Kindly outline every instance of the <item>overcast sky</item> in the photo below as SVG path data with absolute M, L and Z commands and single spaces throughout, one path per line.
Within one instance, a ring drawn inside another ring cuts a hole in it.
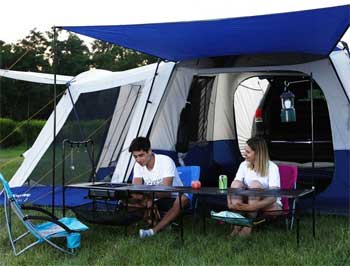
M 41 31 L 48 31 L 52 26 L 75 25 L 105 25 L 132 24 L 156 22 L 195 20 L 246 16 L 293 11 L 340 5 L 350 4 L 350 0 L 232 0 L 122 0 L 100 0 L 96 1 L 78 0 L 61 0 L 57 1 L 39 0 L 32 0 L 28 1 L 18 0 L 2 0 L 0 6 L 1 10 L 0 17 L 0 40 L 7 42 L 14 42 L 23 38 L 28 34 L 30 30 L 35 28 Z

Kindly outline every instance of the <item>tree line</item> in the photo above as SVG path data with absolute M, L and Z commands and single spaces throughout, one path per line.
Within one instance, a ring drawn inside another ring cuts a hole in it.
M 156 58 L 127 49 L 108 43 L 95 40 L 89 46 L 75 34 L 69 33 L 67 38 L 63 40 L 59 38 L 56 43 L 57 47 L 57 58 L 56 73 L 62 75 L 67 75 L 74 76 L 92 68 L 104 69 L 112 71 L 121 71 L 137 67 L 155 62 Z M 53 86 L 49 85 L 18 81 L 0 77 L 0 118 L 9 118 L 20 121 L 35 115 L 34 119 L 46 119 L 52 111 Z M 53 39 L 53 32 L 43 32 L 32 30 L 27 37 L 15 43 L 6 43 L 0 40 L 0 69 L 7 69 L 19 71 L 26 71 L 48 73 L 53 73 L 53 51 L 52 47 Z M 58 94 L 64 90 L 65 86 L 58 86 Z M 36 114 L 40 109 L 40 113 Z

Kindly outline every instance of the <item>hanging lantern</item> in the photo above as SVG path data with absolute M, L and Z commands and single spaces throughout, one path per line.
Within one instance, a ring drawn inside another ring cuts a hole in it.
M 295 97 L 293 93 L 285 88 L 284 92 L 282 93 L 280 97 L 281 99 L 281 107 L 282 105 L 281 114 L 281 122 L 295 122 L 296 120 L 296 113 L 294 107 L 294 99 Z

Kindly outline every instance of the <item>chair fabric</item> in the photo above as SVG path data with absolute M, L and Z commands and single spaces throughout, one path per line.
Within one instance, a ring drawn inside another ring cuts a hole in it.
M 20 205 L 4 177 L 0 173 L 0 181 L 3 185 L 5 218 L 11 245 L 16 256 L 22 254 L 23 252 L 36 245 L 45 242 L 49 244 L 53 247 L 65 253 L 74 254 L 72 250 L 80 247 L 80 232 L 88 229 L 88 227 L 77 219 L 73 217 L 64 217 L 60 219 L 52 215 L 46 210 L 36 207 L 24 207 Z M 11 224 L 11 209 L 19 219 L 27 230 L 26 232 L 15 239 L 13 239 Z M 20 250 L 17 250 L 16 243 L 28 235 L 32 235 L 37 240 Z M 66 237 L 66 249 L 51 241 L 51 238 L 56 238 L 59 237 Z M 22 211 L 26 209 L 31 209 L 40 212 L 40 216 L 26 215 Z M 43 222 L 41 223 L 34 223 L 33 221 Z
M 181 167 L 177 167 L 177 170 L 180 178 L 184 186 L 191 186 L 192 181 L 198 181 L 200 177 L 200 167 L 198 166 L 179 166 Z M 190 208 L 193 208 L 195 204 L 193 204 L 193 195 L 190 193 L 185 193 L 185 195 L 189 198 L 190 202 Z
M 295 189 L 297 180 L 298 171 L 297 166 L 291 165 L 279 165 L 278 168 L 279 168 L 280 178 L 280 183 L 281 189 Z M 288 199 L 284 197 L 282 197 L 281 201 L 283 210 L 289 210 L 290 208 Z
M 194 181 L 198 181 L 200 176 L 200 167 L 198 166 L 179 166 L 181 167 L 177 167 L 177 170 L 180 178 L 184 186 L 191 186 L 191 182 Z

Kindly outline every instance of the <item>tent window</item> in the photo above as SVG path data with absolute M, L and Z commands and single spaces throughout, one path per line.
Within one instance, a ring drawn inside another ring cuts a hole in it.
M 191 86 L 187 101 L 190 105 L 191 112 L 188 112 L 190 116 L 191 120 L 191 125 L 189 134 L 189 138 L 191 142 L 197 142 L 206 141 L 207 132 L 208 116 L 209 107 L 212 91 L 214 81 L 215 77 L 196 76 L 193 80 Z
M 104 143 L 105 138 L 113 113 L 116 102 L 119 96 L 120 87 L 82 94 L 75 104 L 76 111 L 79 117 L 79 123 L 73 110 L 67 120 L 58 134 L 56 140 L 56 181 L 58 184 L 61 182 L 60 178 L 62 175 L 62 140 L 67 139 L 78 141 L 92 139 L 94 143 L 94 148 L 95 154 L 99 154 Z M 68 157 L 65 158 L 66 162 L 66 179 L 67 183 L 72 182 L 85 182 L 89 180 L 91 173 L 91 163 L 86 151 L 81 149 L 72 149 Z M 45 153 L 33 171 L 29 178 L 31 184 L 51 184 L 52 158 L 52 144 Z M 74 163 L 74 169 L 71 167 Z

